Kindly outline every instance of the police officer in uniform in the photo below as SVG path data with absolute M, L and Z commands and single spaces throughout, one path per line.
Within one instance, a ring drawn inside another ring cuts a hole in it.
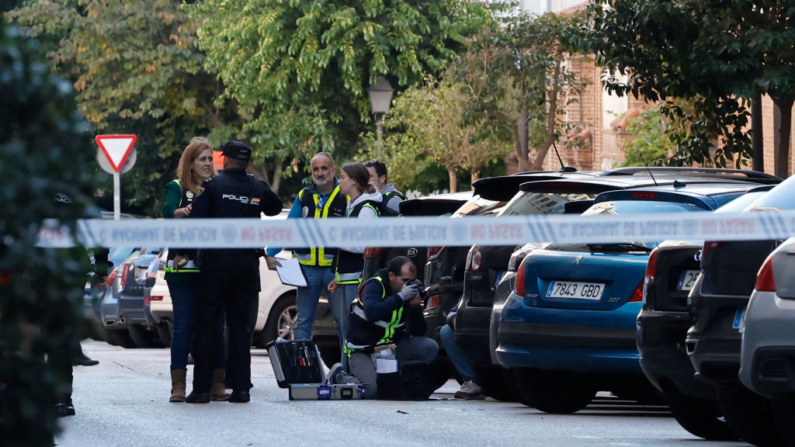
M 228 401 L 237 403 L 250 401 L 250 351 L 251 333 L 249 313 L 260 289 L 259 258 L 262 250 L 250 249 L 215 249 L 200 251 L 201 271 L 196 298 L 196 317 L 192 352 L 195 359 L 193 389 L 185 401 L 189 403 L 206 403 L 210 401 L 214 346 L 213 328 L 219 313 L 225 310 L 229 335 L 228 372 L 233 391 Z M 238 141 L 231 141 L 223 146 L 224 172 L 203 182 L 199 196 L 194 199 L 190 218 L 259 218 L 262 212 L 269 216 L 278 215 L 282 209 L 281 199 L 270 189 L 269 185 L 246 174 L 245 170 L 251 159 L 251 148 Z M 182 249 L 174 260 L 174 265 L 179 265 L 189 251 Z

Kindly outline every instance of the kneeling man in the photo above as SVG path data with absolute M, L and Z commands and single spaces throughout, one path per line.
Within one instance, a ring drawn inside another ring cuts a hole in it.
M 373 354 L 388 345 L 394 345 L 394 354 L 399 366 L 404 363 L 415 362 L 429 364 L 436 359 L 438 352 L 437 342 L 423 336 L 426 330 L 426 323 L 423 315 L 422 302 L 419 291 L 422 286 L 416 279 L 417 273 L 416 267 L 410 259 L 403 256 L 395 257 L 389 264 L 387 268 L 379 270 L 376 276 L 367 281 L 352 308 L 345 350 L 349 358 L 350 373 L 365 386 L 365 398 L 370 399 L 378 399 L 377 372 Z M 342 377 L 333 377 L 338 374 L 345 374 L 338 368 L 332 368 L 332 381 L 340 384 Z

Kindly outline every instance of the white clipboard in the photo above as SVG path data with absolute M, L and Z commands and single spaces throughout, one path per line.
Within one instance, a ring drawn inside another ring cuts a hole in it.
M 276 266 L 276 271 L 282 284 L 300 287 L 307 287 L 308 285 L 302 269 L 297 259 L 293 258 L 287 259 L 277 258 L 282 266 Z

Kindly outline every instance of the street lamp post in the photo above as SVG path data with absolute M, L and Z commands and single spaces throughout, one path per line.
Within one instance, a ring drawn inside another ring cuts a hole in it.
M 387 79 L 382 76 L 378 76 L 376 84 L 370 86 L 367 90 L 371 105 L 371 110 L 374 116 L 376 123 L 378 151 L 378 158 L 380 159 L 382 150 L 383 116 L 389 109 L 394 90 Z

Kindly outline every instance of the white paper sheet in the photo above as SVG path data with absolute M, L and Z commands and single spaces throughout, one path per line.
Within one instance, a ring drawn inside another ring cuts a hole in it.
M 306 287 L 308 284 L 297 259 L 293 258 L 289 259 L 277 258 L 282 266 L 275 267 L 281 281 L 285 285 L 290 285 L 300 287 Z

